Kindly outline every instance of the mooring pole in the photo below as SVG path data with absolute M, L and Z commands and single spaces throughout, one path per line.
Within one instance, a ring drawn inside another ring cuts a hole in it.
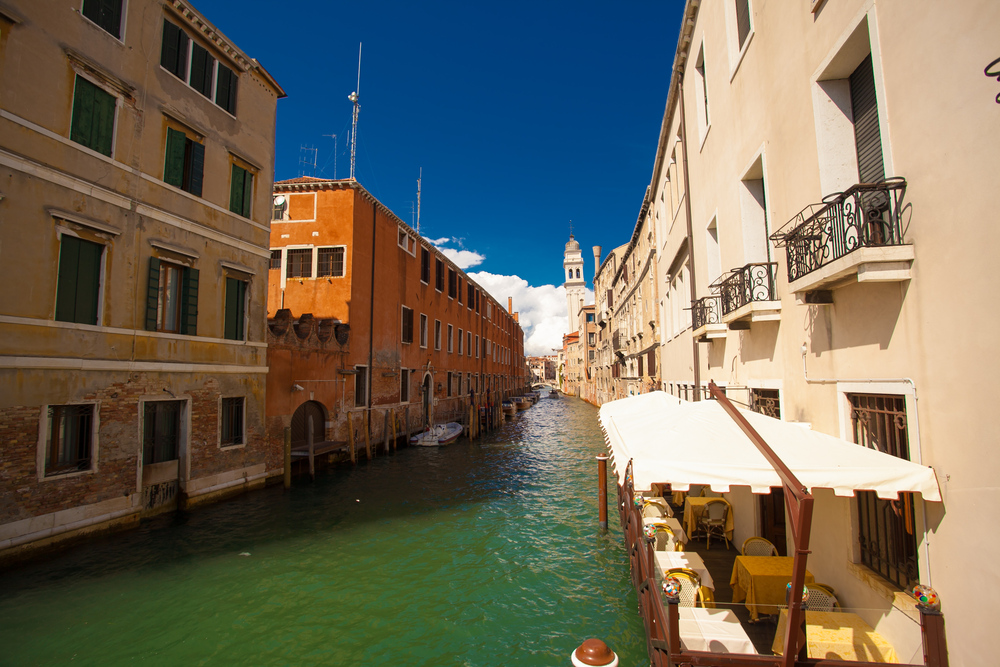
M 288 490 L 291 486 L 291 431 L 290 427 L 285 427 L 283 435 L 284 447 L 284 488 Z
M 596 456 L 598 463 L 598 467 L 599 487 L 598 491 L 599 519 L 599 525 L 602 532 L 606 532 L 608 528 L 607 499 L 607 462 L 610 457 L 603 455 Z

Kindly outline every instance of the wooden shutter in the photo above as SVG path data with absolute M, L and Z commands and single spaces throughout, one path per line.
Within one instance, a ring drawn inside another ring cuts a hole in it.
M 164 182 L 179 188 L 183 186 L 185 147 L 187 140 L 185 133 L 171 128 L 167 128 L 164 174 Z
M 190 180 L 188 190 L 190 193 L 200 197 L 202 194 L 204 174 L 205 145 L 195 142 L 191 142 L 191 151 Z
M 871 54 L 870 53 L 850 76 L 850 88 L 860 183 L 876 183 L 884 180 L 885 175 L 876 96 Z
M 739 45 L 741 49 L 750 31 L 750 21 L 749 0 L 736 0 L 736 12 L 738 32 Z
M 245 301 L 246 289 L 246 281 L 226 277 L 226 284 L 224 338 L 232 340 L 244 340 Z
M 230 113 L 235 115 L 235 110 L 237 83 L 238 77 L 234 71 L 220 63 L 217 69 L 217 79 L 215 99 L 215 103 Z
M 234 164 L 231 171 L 231 186 L 230 211 L 238 214 L 242 214 L 240 207 L 242 205 L 243 185 L 245 172 L 246 171 Z
M 251 214 L 252 195 L 253 189 L 252 185 L 253 181 L 253 174 L 245 170 L 244 170 L 242 198 L 242 207 L 241 214 L 245 217 L 249 218 Z
M 104 246 L 63 234 L 60 249 L 56 303 L 56 320 L 61 321 L 91 324 L 97 324 L 97 316 L 101 257 Z
M 120 38 L 121 13 L 122 9 L 122 0 L 85 0 L 82 11 L 82 14 L 117 38 Z
M 647 354 L 647 359 L 648 373 L 651 377 L 655 376 L 656 372 L 656 359 L 654 350 L 650 350 Z
M 146 330 L 153 331 L 157 331 L 157 309 L 159 297 L 159 284 L 160 260 L 155 257 L 151 257 L 149 267 L 148 276 L 147 299 L 146 317 L 145 326 Z
M 198 296 L 199 286 L 199 270 L 187 267 L 183 272 L 182 285 L 180 334 L 197 335 Z
M 194 44 L 192 50 L 192 57 L 190 79 L 190 86 L 206 97 L 211 98 L 213 73 L 213 67 L 215 59 L 211 57 L 205 49 L 198 44 Z
M 177 26 L 164 19 L 161 50 L 161 66 L 179 78 L 185 79 L 187 62 L 187 35 Z

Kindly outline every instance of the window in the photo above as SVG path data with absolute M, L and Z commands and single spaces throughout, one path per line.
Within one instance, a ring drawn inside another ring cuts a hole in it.
M 875 491 L 857 491 L 858 523 L 859 540 L 862 563 L 903 590 L 910 590 L 919 580 L 913 494 L 900 492 L 898 500 L 880 500 Z M 909 461 L 909 454 L 905 397 L 894 395 L 848 394 L 854 439 L 859 444 Z
M 441 348 L 442 329 L 440 320 L 435 320 L 435 329 L 434 333 L 435 341 L 435 350 L 440 350 Z
M 150 260 L 148 282 L 146 322 L 146 330 L 196 335 L 197 331 L 197 313 L 199 270 L 162 261 L 154 256 Z
M 94 423 L 95 405 L 59 405 L 49 406 L 47 412 L 47 427 L 45 465 L 45 475 L 49 476 L 92 469 L 92 441 L 94 434 Z
M 400 403 L 409 403 L 409 369 L 400 369 Z
M 302 249 L 289 249 L 286 253 L 286 278 L 304 277 L 308 278 L 312 278 L 312 248 L 306 248 Z
M 750 32 L 751 26 L 749 0 L 736 0 L 736 15 L 738 43 L 740 48 L 742 48 Z
M 467 283 L 467 306 L 470 310 L 474 307 L 475 297 L 475 288 L 471 283 Z
M 461 306 L 462 301 L 463 287 L 463 282 L 461 276 L 457 280 L 457 285 L 456 298 Z
M 473 353 L 472 342 L 472 332 L 468 330 L 467 335 L 467 352 L 468 356 L 472 357 Z
M 421 246 L 421 274 L 420 281 L 426 284 L 429 284 L 430 278 L 430 255 L 429 250 L 425 247 Z
M 245 322 L 247 291 L 248 282 L 227 276 L 225 283 L 224 339 L 232 340 L 245 340 Z
M 238 215 L 249 218 L 251 214 L 251 208 L 253 184 L 253 174 L 249 171 L 233 163 L 231 177 L 231 196 L 229 210 Z
M 221 412 L 221 439 L 219 444 L 223 447 L 245 444 L 244 431 L 244 409 L 245 401 L 244 397 L 228 397 L 222 399 Z
M 269 269 L 280 269 L 282 260 L 282 249 L 272 249 L 271 251 L 270 264 Z
M 229 113 L 235 115 L 238 76 L 235 71 L 220 63 L 203 47 L 193 42 L 182 29 L 169 21 L 164 20 L 160 65 Z
M 167 132 L 164 171 L 164 182 L 201 197 L 203 181 L 205 149 L 204 145 L 189 138 L 184 132 L 168 127 Z
M 440 258 L 436 258 L 436 274 L 435 278 L 436 282 L 436 290 L 440 292 L 444 290 L 444 262 Z
M 463 329 L 459 328 L 458 333 L 457 339 L 458 345 L 457 354 L 462 356 L 463 352 L 463 348 L 464 334 Z
M 282 221 L 286 219 L 286 215 L 288 211 L 288 202 L 286 196 L 280 195 L 273 198 L 272 221 Z
M 871 53 L 870 52 L 849 77 L 852 113 L 860 183 L 878 183 L 885 179 L 883 152 L 879 124 L 876 91 Z
M 121 27 L 123 4 L 123 0 L 84 0 L 81 13 L 86 17 L 117 39 L 121 39 Z
M 480 336 L 476 335 L 475 353 L 475 357 L 478 358 L 480 357 Z
M 477 289 L 475 293 L 475 309 L 478 314 L 480 311 L 480 290 Z
M 779 389 L 766 389 L 754 388 L 750 390 L 750 409 L 755 412 L 769 416 L 777 419 L 781 419 L 780 410 Z
M 427 347 L 428 329 L 428 318 L 426 314 L 420 314 L 420 347 L 425 348 Z
M 83 240 L 63 233 L 61 237 L 56 298 L 56 310 L 55 319 L 59 321 L 97 325 L 101 283 L 103 245 Z
M 446 396 L 452 396 L 453 384 L 453 373 L 449 371 L 447 374 L 446 385 Z
M 704 140 L 710 125 L 709 104 L 708 100 L 706 72 L 704 50 L 703 44 L 698 53 L 695 64 L 695 102 L 697 105 L 697 116 L 699 135 L 700 140 Z
M 78 75 L 76 77 L 70 135 L 70 140 L 111 158 L 112 154 L 117 98 L 90 81 Z
M 588 333 L 588 343 L 591 347 L 595 345 L 595 334 L 593 333 Z
M 413 339 L 413 310 L 405 306 L 402 306 L 402 343 L 412 343 Z
M 416 242 L 414 237 L 401 227 L 398 230 L 398 245 L 412 255 L 415 255 Z
M 453 268 L 449 267 L 448 270 L 448 292 L 449 298 L 453 299 L 457 297 L 457 274 Z
M 367 405 L 367 367 L 363 366 L 356 366 L 355 383 L 355 407 L 362 407 Z
M 447 349 L 448 353 L 453 353 L 453 338 L 454 330 L 453 325 L 449 324 L 447 326 Z
M 344 277 L 344 269 L 345 247 L 328 247 L 326 248 L 318 248 L 317 269 L 317 276 Z
M 595 314 L 593 313 L 587 313 L 585 317 L 586 322 L 590 323 L 595 322 Z
M 146 401 L 144 405 L 143 434 L 143 465 L 172 461 L 178 458 L 181 434 L 181 417 L 185 401 Z

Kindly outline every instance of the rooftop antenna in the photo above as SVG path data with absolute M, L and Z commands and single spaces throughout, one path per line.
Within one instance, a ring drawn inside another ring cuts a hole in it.
M 572 220 L 570 220 L 569 223 L 570 236 L 572 237 L 573 235 L 573 227 Z
M 359 109 L 360 74 L 361 68 L 361 55 L 362 43 L 359 42 L 359 53 L 358 76 L 357 87 L 355 91 L 350 94 L 348 98 L 353 104 L 352 131 L 351 157 L 350 170 L 350 179 L 355 181 L 355 165 L 357 134 L 357 128 Z
M 304 145 L 300 145 L 299 176 L 306 176 L 306 167 L 311 168 L 311 173 L 307 175 L 315 176 L 315 171 L 318 160 L 318 148 Z
M 324 136 L 333 138 L 335 143 L 334 158 L 334 175 L 333 180 L 336 180 L 336 170 L 337 148 L 338 143 L 337 140 L 338 138 L 336 134 L 328 134 Z
M 417 198 L 416 221 L 416 229 L 418 236 L 420 233 L 420 214 L 421 192 L 422 168 L 421 166 L 419 173 L 417 181 Z

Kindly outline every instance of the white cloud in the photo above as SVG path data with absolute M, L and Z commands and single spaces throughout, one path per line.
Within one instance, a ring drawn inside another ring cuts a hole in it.
M 432 245 L 436 246 L 440 246 L 451 241 L 451 237 L 443 237 L 438 239 L 427 239 Z
M 551 285 L 532 286 L 518 276 L 497 275 L 486 272 L 469 273 L 471 278 L 489 292 L 503 307 L 507 307 L 507 298 L 512 296 L 514 310 L 519 313 L 519 322 L 525 334 L 525 356 L 545 356 L 562 347 L 562 337 L 568 330 L 568 326 L 566 295 L 564 287 Z M 593 303 L 593 293 L 589 289 L 584 303 Z
M 447 257 L 457 265 L 460 269 L 464 270 L 481 264 L 486 258 L 477 252 L 465 250 L 457 250 L 450 248 L 445 248 L 439 247 L 439 250 Z

